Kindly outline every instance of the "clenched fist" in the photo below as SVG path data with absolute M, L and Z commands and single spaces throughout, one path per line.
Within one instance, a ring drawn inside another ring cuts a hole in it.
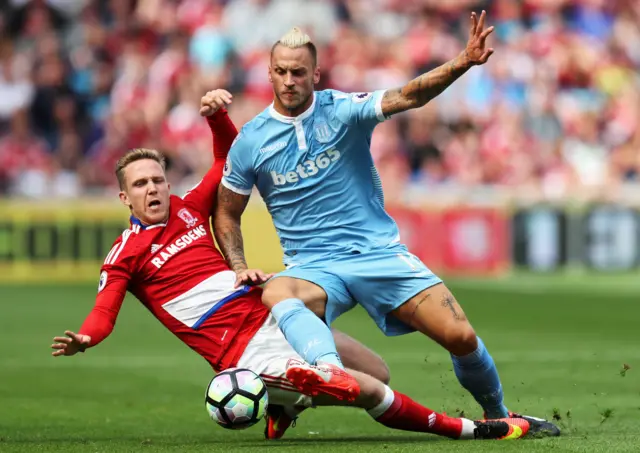
M 207 92 L 201 99 L 201 107 L 199 112 L 201 116 L 209 116 L 213 115 L 216 111 L 223 107 L 232 103 L 233 96 L 227 91 L 223 89 L 217 89 Z

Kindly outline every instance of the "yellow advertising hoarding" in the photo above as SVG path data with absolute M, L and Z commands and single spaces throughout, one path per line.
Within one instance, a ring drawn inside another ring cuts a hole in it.
M 65 281 L 69 282 L 97 280 L 100 267 L 113 242 L 122 231 L 128 227 L 128 211 L 118 202 L 85 199 L 68 202 L 31 202 L 14 200 L 0 201 L 0 282 Z M 270 217 L 262 203 L 250 203 L 242 219 L 246 253 L 249 265 L 270 272 L 282 270 L 282 252 Z

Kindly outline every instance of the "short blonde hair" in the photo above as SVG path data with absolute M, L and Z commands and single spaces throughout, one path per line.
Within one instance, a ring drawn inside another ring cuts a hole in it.
M 317 64 L 317 49 L 308 34 L 304 33 L 299 27 L 294 27 L 290 30 L 277 41 L 273 44 L 271 51 L 271 56 L 278 45 L 281 45 L 288 48 L 293 49 L 305 47 L 310 51 L 313 60 L 314 66 Z
M 153 160 L 160 164 L 164 171 L 166 167 L 166 159 L 159 151 L 145 148 L 135 148 L 130 150 L 117 161 L 115 172 L 121 190 L 125 190 L 126 186 L 124 171 L 127 166 L 132 163 L 140 160 L 147 159 Z

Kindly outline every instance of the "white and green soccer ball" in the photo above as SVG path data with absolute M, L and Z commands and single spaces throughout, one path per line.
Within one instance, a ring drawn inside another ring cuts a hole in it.
M 205 406 L 210 417 L 221 426 L 228 429 L 244 429 L 254 425 L 264 416 L 268 403 L 268 395 L 266 386 L 261 377 L 249 369 L 231 368 L 216 375 L 208 385 L 205 397 Z

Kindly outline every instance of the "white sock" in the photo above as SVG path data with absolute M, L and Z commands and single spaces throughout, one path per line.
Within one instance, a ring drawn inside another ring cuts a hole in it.
M 395 398 L 393 390 L 386 385 L 384 385 L 385 390 L 385 394 L 382 401 L 377 405 L 367 411 L 372 418 L 376 419 L 386 412 L 393 403 Z
M 470 420 L 465 418 L 461 418 L 462 424 L 462 428 L 461 433 L 459 439 L 462 440 L 472 440 L 476 438 L 474 433 L 476 427 L 474 422 Z

